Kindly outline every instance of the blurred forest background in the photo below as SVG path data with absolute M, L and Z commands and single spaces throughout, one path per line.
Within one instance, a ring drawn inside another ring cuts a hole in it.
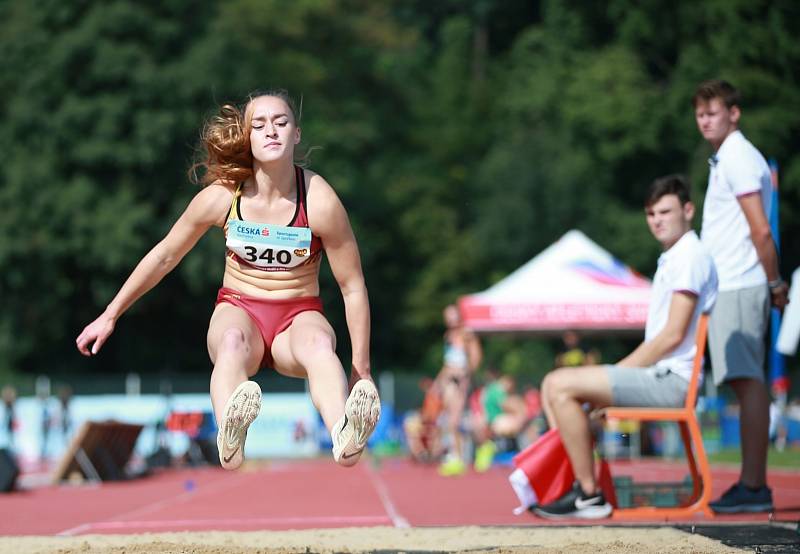
M 730 80 L 744 93 L 742 128 L 749 139 L 781 168 L 782 273 L 788 278 L 800 259 L 800 5 L 794 0 L 633 1 L 423 0 L 230 0 L 223 2 L 175 0 L 1 0 L 0 9 L 0 207 L 0 381 L 25 381 L 43 373 L 57 380 L 122 378 L 128 372 L 209 377 L 205 332 L 223 270 L 223 232 L 212 230 L 169 277 L 127 312 L 99 357 L 85 360 L 75 349 L 74 338 L 107 304 L 141 256 L 162 237 L 198 189 L 187 180 L 203 120 L 222 102 L 240 102 L 253 90 L 282 86 L 302 104 L 303 145 L 313 150 L 309 165 L 333 183 L 348 209 L 360 244 L 373 311 L 373 364 L 374 370 L 434 374 L 441 360 L 442 308 L 460 295 L 484 289 L 524 263 L 571 228 L 580 229 L 627 264 L 650 276 L 660 251 L 646 228 L 641 204 L 645 188 L 657 176 L 679 172 L 689 175 L 699 205 L 705 188 L 710 150 L 697 132 L 690 100 L 697 82 L 718 77 Z M 487 340 L 487 363 L 527 377 L 549 370 L 555 344 L 527 339 Z M 340 294 L 328 272 L 323 269 L 323 295 L 346 366 L 350 365 Z M 629 345 L 609 346 L 608 358 Z

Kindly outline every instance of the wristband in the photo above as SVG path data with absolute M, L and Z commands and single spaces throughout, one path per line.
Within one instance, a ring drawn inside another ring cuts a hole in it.
M 768 289 L 773 290 L 783 285 L 784 281 L 780 276 L 776 279 L 768 282 Z

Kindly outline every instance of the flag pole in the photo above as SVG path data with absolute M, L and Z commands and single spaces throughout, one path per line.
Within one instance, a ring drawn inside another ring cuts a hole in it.
M 770 311 L 770 319 L 769 382 L 775 402 L 780 411 L 780 418 L 778 426 L 778 435 L 775 446 L 782 451 L 785 434 L 781 432 L 785 420 L 789 382 L 785 367 L 785 358 L 776 348 L 778 336 L 781 324 L 781 313 L 779 309 L 773 306 Z M 779 190 L 778 165 L 775 159 L 770 159 L 769 164 L 771 176 L 771 209 L 768 215 L 772 234 L 775 244 L 776 252 L 780 255 L 779 202 Z

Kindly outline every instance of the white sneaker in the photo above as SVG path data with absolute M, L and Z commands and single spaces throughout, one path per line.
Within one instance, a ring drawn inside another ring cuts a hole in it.
M 220 461 L 223 468 L 231 470 L 239 468 L 244 460 L 244 446 L 248 428 L 258 415 L 261 407 L 261 389 L 256 382 L 248 380 L 240 384 L 231 395 L 226 404 L 218 431 L 217 440 Z
M 381 411 L 380 402 L 377 390 L 372 382 L 362 378 L 354 385 L 346 402 L 344 415 L 337 421 L 332 430 L 333 455 L 336 462 L 343 466 L 354 466 L 359 459 L 379 419 Z

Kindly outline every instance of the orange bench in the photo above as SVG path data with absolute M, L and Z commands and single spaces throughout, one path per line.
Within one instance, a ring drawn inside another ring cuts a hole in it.
M 613 519 L 651 519 L 656 518 L 675 519 L 688 517 L 700 513 L 713 518 L 713 513 L 709 507 L 711 492 L 711 474 L 704 447 L 700 428 L 695 411 L 699 380 L 702 371 L 707 333 L 708 314 L 702 314 L 698 321 L 696 339 L 697 349 L 685 404 L 680 408 L 624 407 L 609 407 L 601 412 L 606 419 L 649 421 L 676 421 L 679 426 L 691 475 L 693 486 L 693 492 L 686 505 L 675 507 L 665 507 L 647 506 L 615 509 Z

